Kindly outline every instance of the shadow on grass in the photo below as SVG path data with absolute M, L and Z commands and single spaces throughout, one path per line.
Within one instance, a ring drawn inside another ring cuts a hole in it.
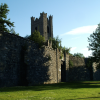
M 19 86 L 11 87 L 6 87 L 0 88 L 0 92 L 8 92 L 21 91 L 25 91 L 29 90 L 36 91 L 48 90 L 63 89 L 72 89 L 87 88 L 100 88 L 100 81 L 76 81 L 72 82 L 64 82 L 52 84 L 46 84 L 31 86 L 25 86 L 27 87 L 23 86 Z
M 77 99 L 81 100 L 82 99 L 82 100 L 84 99 L 95 98 L 93 99 L 97 98 L 100 98 L 100 97 L 89 97 L 85 98 L 81 98 L 73 99 L 64 99 L 67 100 L 77 100 Z

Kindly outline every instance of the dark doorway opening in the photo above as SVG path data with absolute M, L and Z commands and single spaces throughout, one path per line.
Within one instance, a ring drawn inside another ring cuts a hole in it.
M 37 31 L 37 27 L 35 27 L 36 32 Z
M 65 65 L 65 61 L 62 61 L 61 68 L 61 82 L 66 82 L 66 70 Z
M 49 33 L 49 26 L 47 26 L 47 33 Z

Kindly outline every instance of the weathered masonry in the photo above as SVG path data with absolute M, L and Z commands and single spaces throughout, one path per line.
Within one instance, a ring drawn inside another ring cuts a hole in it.
M 49 22 L 47 21 L 44 21 L 47 23 L 43 24 L 42 21 L 43 23 L 44 19 L 46 20 L 46 16 L 45 14 L 41 14 L 42 17 L 38 20 L 37 19 L 37 24 L 33 24 L 34 22 L 31 23 L 32 25 L 31 33 L 34 32 L 34 28 L 37 29 L 35 28 L 38 24 L 40 28 L 39 30 L 42 36 L 43 34 L 47 40 L 46 41 L 42 47 L 43 48 L 39 48 L 38 44 L 31 40 L 23 38 L 23 37 L 15 35 L 10 33 L 4 32 L 0 32 L 0 87 L 4 87 L 4 86 L 8 87 L 19 86 L 29 86 L 41 84 L 47 84 L 63 82 L 76 81 L 88 81 L 95 80 L 100 81 L 100 70 L 96 70 L 96 65 L 97 64 L 93 63 L 92 70 L 89 70 L 86 65 L 87 61 L 86 58 L 80 58 L 71 56 L 64 52 L 63 59 L 60 59 L 60 56 L 62 51 L 57 48 L 58 49 L 53 49 L 52 46 L 52 42 L 49 42 L 48 38 L 51 37 L 53 38 L 53 28 L 51 28 L 52 23 L 51 22 L 49 17 Z M 69 67 L 69 61 L 72 61 L 74 65 Z M 49 35 L 45 35 L 48 33 L 49 33 Z M 44 17 L 42 16 L 45 16 L 45 19 Z M 41 22 L 42 23 L 42 27 L 41 24 Z M 45 34 L 46 31 L 47 33 Z M 38 22 L 39 20 L 39 24 Z

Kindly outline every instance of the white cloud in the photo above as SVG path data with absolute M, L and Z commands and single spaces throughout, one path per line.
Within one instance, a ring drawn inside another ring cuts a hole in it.
M 89 25 L 91 26 L 86 26 L 80 27 L 73 29 L 71 30 L 73 31 L 70 31 L 60 35 L 61 36 L 70 34 L 68 35 L 75 35 L 84 34 L 91 33 L 92 34 L 94 30 L 95 32 L 95 28 L 96 29 L 98 25 Z
M 77 48 L 75 47 L 73 47 L 69 50 L 72 51 L 73 51 Z

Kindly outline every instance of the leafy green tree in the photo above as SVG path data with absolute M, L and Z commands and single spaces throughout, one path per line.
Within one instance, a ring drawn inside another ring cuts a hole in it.
M 66 48 L 64 47 L 66 46 L 62 47 L 63 55 L 65 51 L 67 53 L 70 55 L 73 55 L 70 53 L 70 49 L 72 48 Z
M 73 56 L 73 54 L 69 53 L 69 55 Z
M 13 34 L 20 36 L 19 35 L 19 33 L 16 33 L 13 27 L 10 31 L 12 35 Z
M 65 52 L 69 54 L 69 55 L 73 55 L 69 53 L 71 48 L 69 48 L 69 49 L 61 46 L 61 41 L 62 40 L 58 39 L 58 35 L 57 37 L 52 39 L 53 38 L 49 38 L 50 41 L 52 41 L 52 48 L 54 49 L 59 48 L 57 49 L 62 50 L 62 52 L 61 57 L 64 53 Z
M 35 30 L 32 35 L 29 35 L 28 37 L 28 35 L 23 38 L 29 39 L 33 41 L 34 41 L 34 42 L 39 44 L 39 47 L 41 47 L 45 41 L 45 39 L 41 34 L 40 36 L 40 32 Z
M 81 53 L 74 53 L 73 57 L 74 56 L 84 58 L 85 58 L 83 54 Z
M 58 40 L 58 35 L 57 37 L 52 39 L 50 36 L 49 41 L 52 41 L 52 48 L 55 49 L 57 49 L 55 48 L 61 49 L 61 46 L 58 45 L 61 44 L 61 40 L 59 38 Z
M 95 68 L 99 69 L 100 67 L 100 62 L 99 64 L 100 58 L 100 23 L 99 23 L 97 28 L 96 29 L 93 33 L 93 34 L 90 35 L 90 38 L 88 38 L 88 42 L 90 42 L 88 48 L 88 49 L 93 51 L 92 54 L 93 58 L 92 58 L 94 62 L 99 63 L 97 67 Z
M 9 27 L 13 26 L 14 28 L 14 24 L 13 23 L 15 22 L 12 22 L 11 24 L 10 19 L 6 20 L 7 18 L 7 14 L 9 10 L 8 9 L 7 10 L 8 6 L 5 2 L 4 5 L 1 3 L 0 8 L 0 32 L 8 32 L 9 33 L 10 32 L 9 29 L 6 28 L 6 25 L 3 24 L 7 24 Z

